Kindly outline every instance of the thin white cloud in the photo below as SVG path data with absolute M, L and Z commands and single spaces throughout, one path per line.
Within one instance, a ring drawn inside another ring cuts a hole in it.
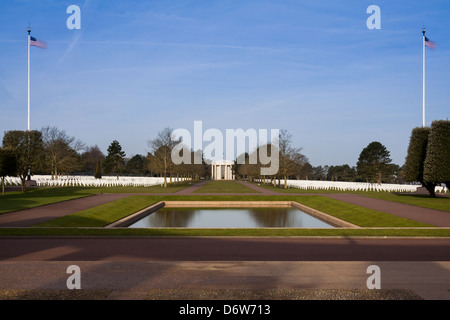
M 60 65 L 72 51 L 76 46 L 79 42 L 81 38 L 83 30 L 79 32 L 76 32 L 69 44 L 68 48 L 60 59 L 59 62 Z
M 78 31 L 79 30 L 74 30 L 74 34 L 65 53 L 64 54 L 60 59 L 59 62 L 60 65 L 65 59 L 72 51 L 77 45 L 80 42 L 82 34 L 86 27 L 84 26 Z M 89 4 L 90 4 L 91 0 L 85 0 L 85 1 L 82 7 L 84 11 L 84 9 L 88 8 Z
M 95 41 L 83 41 L 83 44 L 90 44 L 113 45 L 122 45 L 149 46 L 160 47 L 164 46 L 169 47 L 185 47 L 217 49 L 244 50 L 253 51 L 257 51 L 263 53 L 278 53 L 287 51 L 289 49 L 258 46 L 247 46 L 228 44 L 219 44 L 197 43 L 181 43 L 159 42 L 138 41 L 118 40 L 101 40 Z

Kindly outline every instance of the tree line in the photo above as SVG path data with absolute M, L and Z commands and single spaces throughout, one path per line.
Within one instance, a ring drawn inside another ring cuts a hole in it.
M 54 180 L 62 175 L 93 175 L 97 178 L 101 178 L 103 174 L 116 175 L 117 179 L 122 175 L 164 177 L 164 186 L 181 178 L 208 179 L 210 175 L 209 161 L 205 159 L 202 151 L 183 150 L 179 152 L 190 152 L 190 164 L 175 164 L 172 160 L 172 151 L 181 141 L 175 138 L 173 129 L 167 128 L 160 131 L 155 138 L 146 142 L 151 150 L 145 155 L 138 154 L 128 159 L 118 140 L 113 140 L 109 146 L 105 155 L 97 145 L 87 146 L 79 140 L 66 134 L 64 130 L 48 126 L 40 130 L 24 131 L 9 131 L 5 132 L 0 150 L 0 174 L 4 193 L 4 177 L 9 176 L 19 176 L 22 182 L 22 190 L 25 191 L 25 182 L 33 174 L 50 174 Z M 433 196 L 435 186 L 444 182 L 449 186 L 450 178 L 450 132 L 448 120 L 433 121 L 431 128 L 417 128 L 413 129 L 407 155 L 404 166 L 393 164 L 386 146 L 377 141 L 370 142 L 360 153 L 356 166 L 342 165 L 313 167 L 306 156 L 301 153 L 302 149 L 293 146 L 292 135 L 286 130 L 281 130 L 277 142 L 276 147 L 270 143 L 240 155 L 235 160 L 232 170 L 237 179 L 250 180 L 261 179 L 286 188 L 288 179 L 383 183 L 420 182 Z M 278 154 L 278 171 L 270 176 L 261 176 L 261 169 L 265 166 L 260 158 L 260 148 L 266 148 L 267 155 Z M 195 164 L 194 158 L 201 158 L 201 164 Z M 256 163 L 249 160 L 256 159 Z
M 182 177 L 187 177 L 199 179 L 207 174 L 208 170 L 206 161 L 199 165 L 174 165 L 170 158 L 170 151 L 176 141 L 170 141 L 173 131 L 169 127 L 159 133 L 157 138 L 148 141 L 148 145 L 153 150 L 145 155 L 137 154 L 128 159 L 118 140 L 113 140 L 109 146 L 105 155 L 97 145 L 89 146 L 74 137 L 70 136 L 63 130 L 48 126 L 38 130 L 25 131 L 15 130 L 5 132 L 0 150 L 0 174 L 2 185 L 2 191 L 4 195 L 5 176 L 18 176 L 22 183 L 22 191 L 25 191 L 26 181 L 31 179 L 31 175 L 39 174 L 48 175 L 53 179 L 66 175 L 88 175 L 100 178 L 104 175 L 115 175 L 118 180 L 120 175 L 165 177 L 165 187 L 168 182 L 178 181 Z
M 274 180 L 278 180 L 278 185 L 285 187 L 287 187 L 287 179 L 302 180 L 314 180 L 333 181 L 383 183 L 403 183 L 401 167 L 393 163 L 390 157 L 390 153 L 384 145 L 377 141 L 373 141 L 365 148 L 361 152 L 356 166 L 350 167 L 348 164 L 332 166 L 317 166 L 313 167 L 306 156 L 301 153 L 301 148 L 296 148 L 292 146 L 292 136 L 285 130 L 281 130 L 279 138 L 279 169 L 276 175 L 270 176 L 271 183 L 275 184 Z M 239 156 L 246 161 L 242 164 L 235 164 L 237 174 L 239 178 L 251 180 L 256 178 L 265 181 L 265 177 L 262 177 L 258 174 L 261 164 L 251 165 L 249 160 L 252 155 L 246 154 Z M 284 180 L 283 186 L 280 180 Z
M 432 122 L 431 127 L 416 128 L 412 130 L 408 152 L 403 166 L 392 163 L 389 150 L 378 141 L 372 141 L 360 152 L 356 166 L 351 167 L 347 164 L 332 166 L 311 166 L 306 156 L 300 153 L 301 149 L 292 147 L 292 136 L 285 130 L 280 131 L 279 144 L 279 150 L 280 168 L 274 176 L 269 177 L 273 184 L 278 177 L 278 185 L 282 186 L 280 180 L 284 179 L 284 187 L 287 187 L 287 179 L 308 180 L 319 180 L 353 182 L 384 183 L 421 183 L 428 191 L 431 196 L 435 196 L 435 187 L 444 184 L 450 189 L 450 120 L 437 120 Z M 251 155 L 245 154 L 240 156 L 246 159 L 243 165 L 235 164 L 236 172 L 239 177 L 251 180 L 256 177 L 266 182 L 266 178 L 258 175 L 260 165 L 250 165 L 248 161 Z

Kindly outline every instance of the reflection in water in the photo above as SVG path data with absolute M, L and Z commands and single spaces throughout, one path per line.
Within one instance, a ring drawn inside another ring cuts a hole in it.
M 279 207 L 277 208 L 163 208 L 143 218 L 130 226 L 130 228 L 173 227 L 198 228 L 253 228 L 268 227 L 291 228 L 332 228 L 334 227 L 305 213 L 297 209 L 290 207 Z

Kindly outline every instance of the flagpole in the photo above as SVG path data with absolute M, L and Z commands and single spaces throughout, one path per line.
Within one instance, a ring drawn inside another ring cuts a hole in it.
M 425 127 L 425 29 L 424 27 L 422 32 L 423 34 L 423 114 L 422 127 Z
M 31 31 L 29 26 L 28 28 L 28 131 L 30 131 L 31 130 L 30 125 L 30 42 L 31 38 L 30 33 Z

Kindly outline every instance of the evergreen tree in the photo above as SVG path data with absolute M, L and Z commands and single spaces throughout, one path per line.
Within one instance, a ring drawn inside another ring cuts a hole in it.
M 102 178 L 101 167 L 101 162 L 102 161 L 98 160 L 96 166 L 96 168 L 94 176 L 96 179 L 100 179 Z
M 356 179 L 356 169 L 353 167 L 351 167 L 347 164 L 343 164 L 345 165 L 331 166 L 329 168 L 327 174 L 327 180 L 334 181 L 355 181 Z
M 105 159 L 104 166 L 105 173 L 112 173 L 116 174 L 117 178 L 118 180 L 119 178 L 119 173 L 121 173 L 125 165 L 124 156 L 125 158 L 125 153 L 122 149 L 120 143 L 116 140 L 115 139 L 107 149 L 108 153 Z
M 359 176 L 363 179 L 368 182 L 376 182 L 379 184 L 381 184 L 383 180 L 389 180 L 392 175 L 392 168 L 389 164 L 391 163 L 390 154 L 386 147 L 379 142 L 375 141 L 369 144 L 366 148 L 364 148 L 360 154 L 357 164 L 357 171 Z
M 128 161 L 125 168 L 125 171 L 129 174 L 137 176 L 145 176 L 145 175 L 147 171 L 147 160 L 145 156 L 138 154 L 136 155 L 135 155 L 129 160 Z

